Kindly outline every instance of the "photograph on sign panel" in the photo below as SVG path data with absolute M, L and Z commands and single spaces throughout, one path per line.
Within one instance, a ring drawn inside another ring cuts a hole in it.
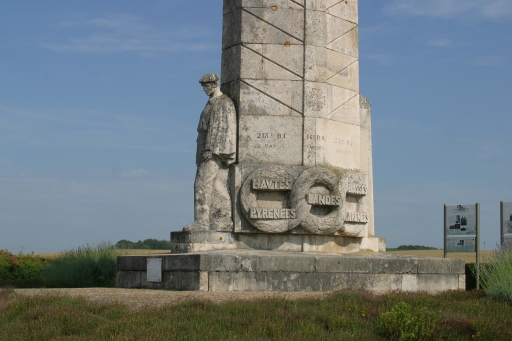
M 446 247 L 447 247 L 446 251 L 449 252 L 476 252 L 476 238 L 461 237 L 459 238 L 447 238 Z
M 455 206 L 447 206 L 446 219 L 446 225 L 445 227 L 447 235 L 476 235 L 476 210 L 475 205 L 457 205 Z

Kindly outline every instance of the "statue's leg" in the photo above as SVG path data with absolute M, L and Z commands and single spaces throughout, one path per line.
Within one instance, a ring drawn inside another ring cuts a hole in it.
M 194 186 L 194 224 L 188 226 L 184 229 L 190 231 L 197 230 L 210 230 L 210 224 L 209 219 L 212 200 L 213 184 L 221 165 L 221 159 L 214 155 L 211 160 L 201 163 L 198 168 Z

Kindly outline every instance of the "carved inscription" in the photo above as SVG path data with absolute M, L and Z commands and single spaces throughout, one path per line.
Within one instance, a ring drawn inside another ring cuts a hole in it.
M 367 195 L 368 189 L 368 187 L 364 185 L 358 184 L 348 184 L 348 187 L 347 194 L 357 195 L 361 195 L 362 196 Z
M 251 219 L 269 219 L 273 220 L 290 219 L 294 219 L 297 217 L 297 213 L 296 209 L 274 209 L 254 208 L 250 208 L 249 212 Z
M 272 133 L 262 132 L 258 132 L 257 131 L 256 136 L 257 139 L 261 139 L 265 141 L 261 146 L 265 147 L 263 148 L 273 149 L 277 148 L 276 143 L 269 140 L 276 139 L 286 139 L 286 137 L 287 133 Z
M 266 190 L 283 191 L 290 190 L 292 189 L 292 185 L 290 181 L 286 179 L 278 179 L 258 178 L 254 178 L 252 181 L 252 189 L 257 190 Z
M 346 213 L 345 222 L 361 223 L 365 223 L 365 224 L 369 222 L 369 215 L 365 213 L 353 212 L 348 212 Z
M 325 195 L 313 194 L 307 194 L 306 196 L 306 200 L 308 204 L 315 206 L 339 206 L 342 202 L 342 197 L 340 196 Z

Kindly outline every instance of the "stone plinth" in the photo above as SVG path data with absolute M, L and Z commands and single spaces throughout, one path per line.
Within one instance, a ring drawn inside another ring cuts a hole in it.
M 449 290 L 465 290 L 465 276 L 464 261 L 453 259 L 443 259 L 420 257 L 411 257 L 383 254 L 360 255 L 356 254 L 346 255 L 323 253 L 293 253 L 289 252 L 236 250 L 231 251 L 199 252 L 195 253 L 118 257 L 116 286 L 123 288 L 137 288 L 166 290 L 209 291 L 317 291 L 362 290 L 376 292 L 404 291 L 417 292 L 437 292 Z M 147 277 L 147 258 L 162 258 L 162 282 L 148 282 Z

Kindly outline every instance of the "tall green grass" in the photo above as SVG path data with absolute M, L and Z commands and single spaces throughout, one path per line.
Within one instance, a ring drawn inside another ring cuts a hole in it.
M 110 243 L 104 242 L 97 245 L 87 245 L 66 251 L 49 265 L 42 270 L 42 276 L 44 281 L 48 286 L 77 288 L 80 287 L 115 287 L 116 263 L 117 256 L 122 252 L 118 250 Z
M 502 300 L 512 303 L 512 243 L 509 242 L 505 244 L 500 248 L 493 252 L 490 259 L 484 264 L 480 264 L 480 278 L 482 285 L 482 287 L 487 295 L 495 299 Z

